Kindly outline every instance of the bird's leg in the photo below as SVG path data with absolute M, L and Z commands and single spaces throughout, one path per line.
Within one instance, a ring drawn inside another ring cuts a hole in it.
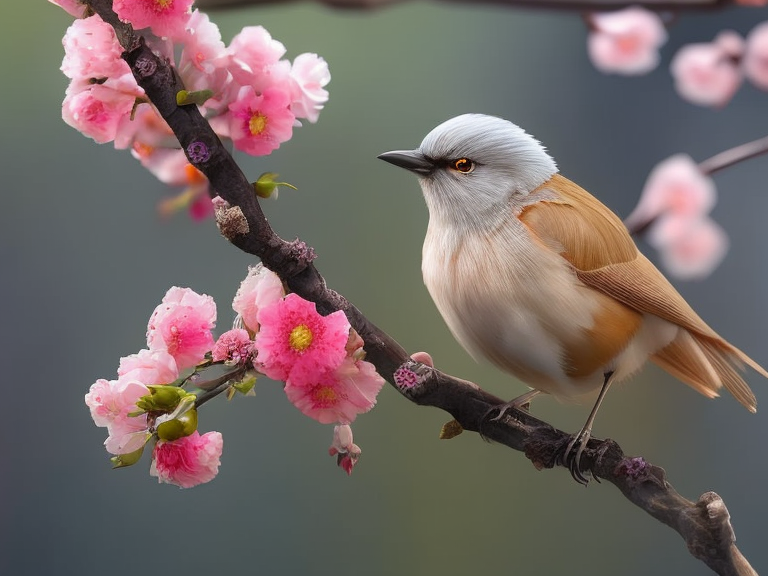
M 574 435 L 563 453 L 558 459 L 558 462 L 569 468 L 574 479 L 578 482 L 586 485 L 589 481 L 580 469 L 580 458 L 591 436 L 591 430 L 598 410 L 613 379 L 614 372 L 611 371 L 604 374 L 604 382 L 601 389 L 594 406 L 591 411 L 585 424 L 579 433 Z M 572 452 L 578 443 L 578 447 L 575 453 Z

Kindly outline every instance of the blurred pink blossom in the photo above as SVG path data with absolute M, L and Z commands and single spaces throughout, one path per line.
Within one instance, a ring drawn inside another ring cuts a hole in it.
M 160 349 L 151 350 L 143 349 L 137 353 L 120 359 L 118 371 L 118 376 L 127 379 L 134 379 L 146 385 L 171 384 L 179 377 L 178 369 L 175 359 L 166 350 Z
M 285 392 L 288 398 L 302 413 L 324 424 L 337 423 L 347 424 L 352 422 L 358 414 L 368 412 L 376 404 L 376 398 L 384 383 L 384 379 L 377 373 L 373 365 L 364 361 L 355 361 L 348 357 L 337 369 L 321 372 L 317 371 L 295 382 L 290 378 L 286 381 Z
M 728 250 L 728 238 L 723 229 L 708 217 L 694 217 L 673 214 L 666 216 L 655 222 L 648 235 L 648 242 L 659 251 L 662 264 L 668 272 L 681 279 L 701 279 L 709 275 L 721 262 Z
M 721 107 L 729 102 L 743 81 L 743 73 L 739 63 L 740 56 L 743 49 L 743 40 L 736 32 L 727 31 L 720 34 L 713 43 L 690 44 L 683 47 L 676 53 L 670 65 L 670 69 L 675 81 L 675 87 L 681 97 L 697 105 Z
M 257 156 L 269 154 L 283 143 L 291 138 L 295 117 L 289 108 L 290 96 L 288 91 L 273 86 L 257 94 L 251 85 L 241 87 L 236 98 L 229 106 L 229 134 L 236 148 L 249 154 Z
M 128 22 L 136 29 L 150 28 L 155 35 L 162 37 L 168 37 L 174 40 L 180 39 L 183 35 L 185 24 L 188 18 L 193 0 L 114 0 L 113 7 L 115 12 L 122 21 Z
M 243 329 L 232 329 L 222 334 L 217 340 L 212 351 L 212 360 L 217 363 L 222 361 L 233 364 L 242 364 L 249 360 L 253 353 L 253 343 L 247 331 Z
M 763 90 L 768 90 L 768 22 L 764 22 L 752 29 L 747 38 L 747 45 L 743 63 L 745 73 L 748 79 L 757 87 Z
M 327 316 L 320 315 L 317 311 L 314 303 L 303 299 L 295 294 L 289 294 L 284 298 L 258 309 L 257 320 L 260 325 L 260 330 L 256 336 L 255 343 L 257 352 L 256 367 L 270 378 L 283 381 L 291 380 L 298 385 L 313 381 L 320 374 L 332 372 L 340 366 L 346 355 L 346 347 L 349 337 L 350 325 L 343 311 L 337 311 Z
M 588 52 L 593 65 L 599 70 L 605 73 L 616 73 L 628 75 L 644 74 L 654 69 L 659 63 L 659 48 L 666 42 L 667 34 L 662 21 L 657 14 L 640 7 L 630 7 L 625 9 L 607 13 L 595 13 L 590 16 L 591 30 L 588 39 Z
M 711 178 L 703 174 L 696 163 L 686 154 L 678 154 L 663 161 L 654 168 L 648 177 L 637 206 L 624 222 L 627 228 L 631 230 L 643 227 L 655 219 L 666 214 L 689 217 L 700 216 L 708 213 L 716 203 L 716 188 Z
M 158 478 L 158 482 L 173 484 L 183 488 L 188 488 L 211 481 L 218 473 L 223 446 L 223 438 L 220 432 L 209 432 L 201 436 L 196 430 L 190 435 L 171 441 L 158 441 L 153 452 L 153 458 L 150 470 L 150 475 Z
M 148 323 L 147 342 L 150 349 L 165 349 L 174 357 L 180 370 L 194 366 L 202 361 L 206 352 L 212 349 L 214 341 L 211 331 L 215 325 L 216 315 L 216 304 L 210 296 L 198 294 L 189 288 L 172 287 L 166 294 L 161 304 L 156 307 Z
M 262 265 L 262 263 L 250 268 L 247 276 L 242 282 L 232 303 L 232 307 L 241 317 L 246 327 L 254 333 L 259 331 L 259 324 L 257 316 L 260 309 L 281 299 L 285 294 L 282 282 L 276 274 Z
M 327 63 L 324 59 L 316 54 L 304 53 L 295 58 L 291 69 L 290 76 L 294 80 L 293 101 L 290 108 L 297 118 L 306 118 L 311 123 L 317 122 L 320 113 L 328 99 L 328 92 L 323 88 L 329 83 L 331 78 Z

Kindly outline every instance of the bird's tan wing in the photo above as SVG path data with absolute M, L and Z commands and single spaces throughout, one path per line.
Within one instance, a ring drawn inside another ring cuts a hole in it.
M 641 313 L 652 314 L 685 328 L 694 340 L 678 339 L 651 359 L 699 391 L 709 396 L 716 395 L 716 389 L 724 385 L 749 409 L 754 410 L 755 398 L 732 365 L 746 363 L 768 379 L 768 372 L 741 351 L 723 339 L 703 321 L 651 262 L 639 252 L 620 219 L 594 197 L 562 175 L 556 175 L 540 187 L 554 194 L 556 199 L 533 204 L 523 209 L 519 217 L 535 237 L 548 246 L 559 246 L 561 255 L 573 266 L 578 278 L 586 285 Z M 720 382 L 710 382 L 712 371 L 690 368 L 702 364 L 709 364 L 719 377 Z

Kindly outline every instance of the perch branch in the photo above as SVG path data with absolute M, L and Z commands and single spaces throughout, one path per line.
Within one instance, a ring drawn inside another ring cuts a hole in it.
M 483 4 L 533 9 L 568 10 L 583 12 L 606 11 L 639 5 L 657 11 L 706 10 L 721 8 L 735 4 L 735 0 L 480 0 Z M 322 4 L 336 8 L 357 9 L 374 9 L 399 4 L 406 0 L 316 0 Z M 281 3 L 286 3 L 286 0 L 197 0 L 196 4 L 200 9 L 230 8 Z M 443 0 L 443 2 L 471 4 L 476 3 L 469 0 Z
M 366 357 L 389 382 L 408 399 L 419 405 L 438 407 L 449 413 L 464 429 L 478 432 L 488 438 L 523 452 L 538 469 L 553 467 L 571 436 L 522 411 L 511 411 L 496 420 L 487 419 L 488 413 L 504 402 L 474 385 L 412 360 L 396 341 L 364 317 L 362 313 L 338 293 L 327 288 L 324 280 L 312 263 L 315 252 L 300 240 L 288 242 L 278 237 L 267 222 L 250 184 L 195 105 L 177 106 L 175 94 L 183 87 L 173 68 L 151 51 L 129 25 L 119 21 L 112 9 L 111 0 L 87 0 L 87 4 L 116 30 L 117 37 L 125 49 L 124 56 L 140 86 L 176 135 L 190 162 L 208 177 L 212 187 L 228 204 L 217 209 L 217 223 L 223 235 L 242 250 L 260 258 L 265 266 L 277 273 L 292 291 L 316 304 L 323 315 L 341 309 L 365 342 Z M 614 441 L 590 439 L 581 461 L 583 470 L 614 484 L 632 502 L 681 534 L 692 554 L 722 576 L 756 576 L 754 571 L 735 546 L 735 538 L 725 504 L 715 493 L 706 493 L 695 503 L 680 496 L 666 481 L 664 471 L 640 458 L 627 458 Z

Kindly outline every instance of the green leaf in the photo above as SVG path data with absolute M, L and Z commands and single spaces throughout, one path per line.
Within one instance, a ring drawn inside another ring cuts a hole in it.
M 113 465 L 113 469 L 121 468 L 126 467 L 133 465 L 139 461 L 142 455 L 144 450 L 144 446 L 135 451 L 127 454 L 123 454 L 114 456 L 110 459 Z

